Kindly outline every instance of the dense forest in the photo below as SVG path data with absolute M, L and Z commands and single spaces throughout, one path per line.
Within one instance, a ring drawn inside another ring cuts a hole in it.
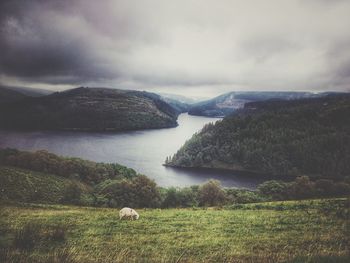
M 273 180 L 264 182 L 255 190 L 228 188 L 223 188 L 218 181 L 211 180 L 201 185 L 195 185 L 190 187 L 178 188 L 173 187 L 167 188 L 159 187 L 155 182 L 144 175 L 137 174 L 134 170 L 117 164 L 98 163 L 77 158 L 61 157 L 45 151 L 27 152 L 10 149 L 1 149 L 0 154 L 0 202 L 50 203 L 55 204 L 71 204 L 87 206 L 108 207 L 122 207 L 127 206 L 139 208 L 152 207 L 168 208 L 173 207 L 187 207 L 229 205 L 277 200 L 303 199 L 307 198 L 345 196 L 350 194 L 350 177 L 340 181 L 327 179 L 311 180 L 306 176 L 297 177 L 295 181 L 287 182 Z
M 350 95 L 331 95 L 321 98 L 306 99 L 286 101 L 264 101 L 247 103 L 243 109 L 215 124 L 210 124 L 204 127 L 201 132 L 196 134 L 172 157 L 166 159 L 166 165 L 184 167 L 197 167 L 218 168 L 271 174 L 279 177 L 305 175 L 315 177 L 342 178 L 350 175 Z
M 182 110 L 167 103 L 158 95 L 153 93 L 127 90 L 122 90 L 102 88 L 86 88 L 82 87 L 62 92 L 56 92 L 49 95 L 37 97 L 30 97 L 19 94 L 14 101 L 13 96 L 10 97 L 12 103 L 0 103 L 0 128 L 20 129 L 73 130 L 100 131 L 114 131 L 157 128 L 173 127 L 177 126 L 177 117 Z M 21 95 L 21 99 L 17 98 Z M 11 91 L 12 94 L 16 91 Z

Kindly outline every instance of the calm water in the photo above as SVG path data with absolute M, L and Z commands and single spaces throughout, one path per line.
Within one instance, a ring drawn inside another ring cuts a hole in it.
M 31 151 L 41 149 L 45 149 L 53 153 L 66 156 L 73 156 L 100 162 L 116 162 L 131 168 L 152 178 L 161 186 L 187 186 L 195 184 L 199 184 L 211 178 L 219 179 L 224 186 L 229 186 L 253 188 L 261 181 L 256 179 L 225 172 L 215 171 L 197 171 L 181 169 L 169 168 L 162 166 L 166 156 L 173 155 L 183 144 L 188 139 L 196 132 L 200 130 L 205 123 L 214 122 L 218 119 L 211 118 L 191 116 L 187 114 L 181 114 L 178 120 L 179 126 L 175 128 L 117 133 L 97 133 L 75 132 L 54 132 L 50 131 L 40 132 L 26 132 L 0 131 L 0 148 L 9 147 Z

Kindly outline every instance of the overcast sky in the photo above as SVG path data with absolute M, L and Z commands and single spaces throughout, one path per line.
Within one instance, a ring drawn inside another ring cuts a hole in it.
M 258 0 L 254 1 L 190 0 L 134 0 L 104 0 L 98 1 L 90 0 L 0 0 L 0 84 L 36 87 L 56 90 L 79 86 L 99 86 L 167 92 L 193 96 L 211 96 L 234 90 L 297 90 L 324 91 L 329 90 L 350 91 L 350 0 Z

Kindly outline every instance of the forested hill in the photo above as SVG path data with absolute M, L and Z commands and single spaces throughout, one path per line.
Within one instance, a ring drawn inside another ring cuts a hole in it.
M 272 174 L 278 176 L 294 176 L 302 174 L 312 176 L 333 177 L 331 178 L 350 176 L 350 95 L 335 95 L 322 98 L 288 101 L 271 101 L 248 103 L 244 109 L 235 114 L 213 124 L 206 125 L 199 133 L 194 135 L 173 157 L 167 160 L 166 164 L 171 166 L 188 167 L 202 167 L 249 171 Z
M 322 97 L 326 96 L 332 93 L 319 93 L 317 94 L 309 92 L 256 92 L 253 91 L 249 92 L 233 92 L 227 93 L 206 101 L 204 101 L 191 105 L 189 112 L 190 115 L 207 116 L 215 117 L 220 116 L 226 116 L 232 113 L 237 110 L 242 109 L 246 103 L 257 101 L 276 100 L 293 100 L 307 98 L 313 98 Z
M 9 104 L 0 107 L 0 128 L 31 129 L 70 130 L 103 131 L 114 131 L 142 129 L 173 127 L 177 125 L 177 117 L 179 113 L 171 106 L 162 100 L 160 96 L 152 93 L 135 91 L 121 90 L 102 88 L 84 88 L 82 87 L 62 92 L 58 92 L 45 96 L 35 98 L 29 97 L 23 100 Z

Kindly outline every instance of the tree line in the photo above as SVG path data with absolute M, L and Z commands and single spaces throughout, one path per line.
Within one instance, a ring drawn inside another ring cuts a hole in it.
M 65 204 L 73 204 L 86 206 L 109 207 L 117 208 L 126 206 L 138 208 L 150 207 L 155 208 L 218 206 L 280 200 L 289 200 L 328 197 L 346 196 L 350 194 L 350 178 L 346 177 L 341 180 L 320 179 L 312 180 L 307 176 L 301 176 L 290 182 L 274 180 L 262 183 L 254 190 L 245 189 L 227 188 L 222 187 L 219 181 L 211 180 L 201 185 L 197 185 L 181 188 L 173 187 L 167 188 L 159 187 L 155 182 L 144 175 L 138 175 L 134 170 L 115 164 L 97 163 L 76 158 L 65 158 L 44 151 L 26 152 L 10 149 L 0 150 L 0 165 L 18 167 L 42 172 L 41 176 L 45 178 L 45 173 L 51 173 L 58 176 L 70 179 L 70 183 L 63 190 L 62 197 L 59 202 Z M 47 198 L 41 192 L 37 185 L 35 191 L 22 201 L 29 202 L 47 202 Z M 6 199 L 6 189 L 0 189 L 0 199 Z M 75 164 L 62 169 L 67 162 Z M 34 188 L 31 184 L 27 188 Z

